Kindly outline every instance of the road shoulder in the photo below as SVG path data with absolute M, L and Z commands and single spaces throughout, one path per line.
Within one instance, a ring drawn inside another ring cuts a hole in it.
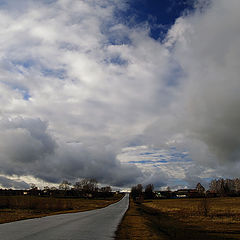
M 156 230 L 152 225 L 151 221 L 146 213 L 143 212 L 140 205 L 136 203 L 135 204 L 131 198 L 130 200 L 129 207 L 119 226 L 118 225 L 118 230 L 116 231 L 116 235 L 115 239 L 120 240 L 134 239 L 149 240 L 149 239 L 154 240 L 164 240 L 168 239 L 164 234 Z

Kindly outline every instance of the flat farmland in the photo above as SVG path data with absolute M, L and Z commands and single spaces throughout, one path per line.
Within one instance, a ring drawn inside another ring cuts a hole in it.
M 119 201 L 122 196 L 123 195 L 119 195 L 113 198 L 101 199 L 94 199 L 72 198 L 60 198 L 48 197 L 26 196 L 0 196 L 0 223 L 5 223 L 20 220 L 31 218 L 40 217 L 57 214 L 63 213 L 78 212 L 83 211 L 92 210 L 105 207 L 115 202 Z
M 236 197 L 229 198 L 224 198 L 191 199 L 170 199 L 146 201 L 142 204 L 142 209 L 147 214 L 152 216 L 152 227 L 163 232 L 171 239 L 240 239 L 240 198 L 234 198 Z

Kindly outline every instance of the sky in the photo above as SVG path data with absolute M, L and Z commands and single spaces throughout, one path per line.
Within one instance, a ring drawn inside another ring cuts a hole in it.
M 158 189 L 169 186 L 173 189 L 188 187 L 195 187 L 199 181 L 206 187 L 213 178 L 232 178 L 239 177 L 240 165 L 240 79 L 240 24 L 240 1 L 234 0 L 103 0 L 0 0 L 0 188 L 28 188 L 30 183 L 35 183 L 38 187 L 57 185 L 64 179 L 73 183 L 82 178 L 95 178 L 102 185 L 110 185 L 116 188 L 126 189 L 138 183 L 145 185 L 151 183 Z

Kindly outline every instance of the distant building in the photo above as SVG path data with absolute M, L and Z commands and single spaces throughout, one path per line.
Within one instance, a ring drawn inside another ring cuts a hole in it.
M 180 189 L 175 192 L 177 198 L 195 198 L 201 197 L 205 196 L 196 189 Z
M 206 197 L 220 197 L 220 193 L 219 195 L 216 191 L 209 190 L 207 191 L 206 192 Z
M 155 191 L 155 197 L 158 198 L 163 199 L 174 198 L 175 197 L 174 192 L 168 191 Z

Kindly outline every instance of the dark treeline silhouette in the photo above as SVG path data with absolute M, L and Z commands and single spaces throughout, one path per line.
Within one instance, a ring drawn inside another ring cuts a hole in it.
M 42 189 L 39 189 L 33 184 L 32 183 L 30 189 L 24 190 L 2 189 L 0 189 L 0 196 L 17 196 L 22 195 L 39 196 L 43 196 L 48 197 L 46 196 L 59 197 L 67 197 L 90 198 L 109 198 L 114 196 L 115 192 L 113 192 L 111 187 L 109 186 L 99 187 L 96 179 L 90 178 L 92 179 L 82 179 L 73 184 L 66 180 L 63 180 L 60 184 L 58 188 L 56 187 L 50 187 L 46 186 Z
M 179 189 L 175 191 L 171 191 L 169 187 L 164 191 L 154 191 L 154 186 L 151 184 L 146 185 L 145 188 L 140 184 L 136 185 L 131 188 L 131 196 L 135 202 L 136 201 L 140 202 L 144 199 L 151 199 L 158 198 L 162 199 L 173 198 L 204 198 L 209 197 L 240 196 L 240 178 L 230 179 L 225 179 L 221 178 L 219 179 L 215 179 L 210 182 L 209 189 L 206 191 L 202 184 L 198 183 L 194 189 Z
M 144 187 L 140 184 L 137 185 L 132 187 L 131 190 L 131 195 L 134 201 L 138 200 L 139 201 L 143 200 L 144 199 L 151 199 L 155 198 L 154 188 L 153 184 L 150 184 L 146 185 L 145 189 L 142 188 Z
M 133 186 L 131 189 L 131 197 L 132 197 L 134 201 L 138 198 L 139 198 L 143 197 L 143 188 L 142 184 L 138 184 L 137 186 Z
M 149 184 L 145 186 L 145 188 L 140 184 L 136 185 L 131 188 L 131 192 L 130 194 L 134 201 L 136 201 L 140 202 L 144 199 L 153 199 L 158 198 L 162 199 L 173 198 L 180 198 L 189 197 L 193 198 L 200 197 L 204 197 L 205 195 L 205 188 L 199 183 L 198 183 L 195 189 L 180 189 L 176 191 L 171 191 L 169 187 L 164 191 L 154 191 L 154 187 L 153 184 Z

